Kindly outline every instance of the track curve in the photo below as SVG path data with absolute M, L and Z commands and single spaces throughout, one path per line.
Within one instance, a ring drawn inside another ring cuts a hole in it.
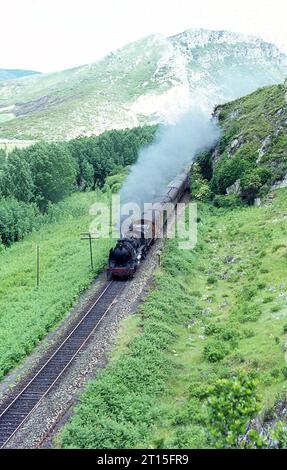
M 104 287 L 96 299 L 84 315 L 67 335 L 61 341 L 55 350 L 51 351 L 50 355 L 42 366 L 22 388 L 4 409 L 0 413 L 0 449 L 4 448 L 33 412 L 56 384 L 72 362 L 83 348 L 106 315 L 109 311 L 124 287 L 124 282 L 110 281 Z

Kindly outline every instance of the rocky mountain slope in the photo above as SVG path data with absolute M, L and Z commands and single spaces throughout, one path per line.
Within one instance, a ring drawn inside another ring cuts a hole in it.
M 215 113 L 223 132 L 221 140 L 213 153 L 207 153 L 198 158 L 203 177 L 208 180 L 211 191 L 217 195 L 223 195 L 236 196 L 250 203 L 254 202 L 255 198 L 266 195 L 269 190 L 287 186 L 287 83 L 263 88 L 247 96 L 216 108 Z
M 198 100 L 210 109 L 213 105 L 237 98 L 262 86 L 282 82 L 287 77 L 287 58 L 275 46 L 268 44 L 257 38 L 226 32 L 200 30 L 188 31 L 169 38 L 156 35 L 145 38 L 126 46 L 95 63 L 64 71 L 0 83 L 0 138 L 35 139 L 46 139 L 71 138 L 81 135 L 97 134 L 111 128 L 134 127 L 145 123 L 172 122 L 179 113 L 185 111 L 191 103 Z

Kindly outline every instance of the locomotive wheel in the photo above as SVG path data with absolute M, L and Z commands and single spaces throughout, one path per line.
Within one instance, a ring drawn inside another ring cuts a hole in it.
M 110 281 L 111 281 L 113 276 L 112 277 L 112 273 L 108 272 L 107 273 L 107 280 Z

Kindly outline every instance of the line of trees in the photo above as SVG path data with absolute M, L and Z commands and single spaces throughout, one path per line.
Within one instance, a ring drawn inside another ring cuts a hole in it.
M 45 218 L 43 215 L 47 213 L 52 205 L 58 203 L 74 191 L 80 191 L 93 190 L 97 187 L 103 188 L 107 177 L 120 174 L 130 165 L 136 161 L 139 149 L 153 140 L 157 126 L 146 126 L 141 128 L 113 131 L 109 131 L 97 137 L 82 137 L 70 141 L 54 143 L 40 142 L 24 149 L 15 149 L 7 157 L 4 152 L 0 150 L 0 244 L 8 245 L 23 238 L 26 234 L 39 227 Z

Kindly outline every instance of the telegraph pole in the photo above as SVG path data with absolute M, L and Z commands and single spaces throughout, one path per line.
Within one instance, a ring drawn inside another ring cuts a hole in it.
M 90 255 L 90 259 L 91 269 L 94 270 L 93 255 L 92 240 L 92 236 L 90 232 L 83 232 L 82 235 L 81 239 L 84 240 L 88 240 L 89 242 Z
M 36 269 L 37 289 L 39 288 L 40 280 L 40 248 L 38 244 L 37 243 L 36 252 Z

